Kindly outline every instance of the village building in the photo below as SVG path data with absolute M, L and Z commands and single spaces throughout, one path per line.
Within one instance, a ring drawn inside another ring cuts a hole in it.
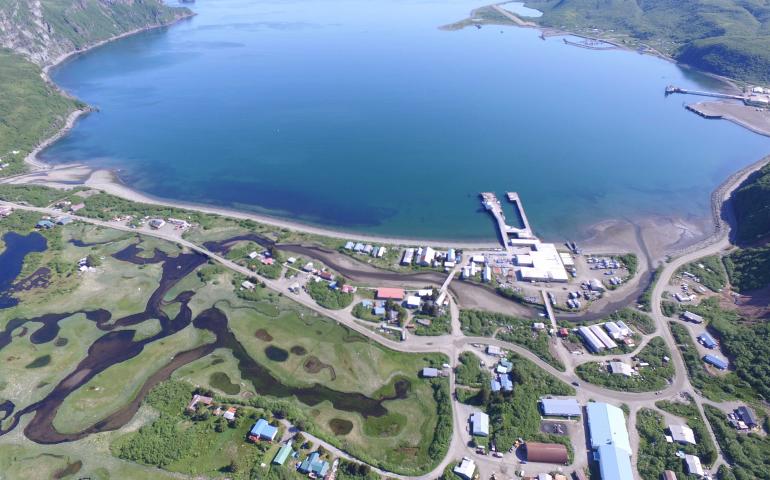
M 545 463 L 565 465 L 569 463 L 569 455 L 565 445 L 552 443 L 527 442 L 525 446 L 527 462 Z
M 470 417 L 471 434 L 475 436 L 489 436 L 489 417 L 486 413 L 480 412 L 474 412 Z
M 472 480 L 476 470 L 476 466 L 474 461 L 467 457 L 463 457 L 462 461 L 457 465 L 453 468 L 453 472 L 462 478 L 466 480 Z
M 278 432 L 277 427 L 272 426 L 264 419 L 259 419 L 250 430 L 248 439 L 255 442 L 259 440 L 273 441 Z

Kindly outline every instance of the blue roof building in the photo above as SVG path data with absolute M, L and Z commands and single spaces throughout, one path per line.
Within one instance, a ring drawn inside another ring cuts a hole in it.
M 702 358 L 705 362 L 712 365 L 718 369 L 725 370 L 729 367 L 727 361 L 713 355 L 707 355 Z
M 329 468 L 328 462 L 321 460 L 318 452 L 313 452 L 300 464 L 299 471 L 303 473 L 312 473 L 319 477 L 325 476 Z
M 506 374 L 502 375 L 499 375 L 500 385 L 501 383 L 502 388 L 504 391 L 509 392 L 513 391 L 513 385 L 511 381 L 509 376 Z
M 373 313 L 374 315 L 383 316 L 386 314 L 386 311 L 384 307 L 376 307 L 373 309 Z
M 501 385 L 499 381 L 497 379 L 493 378 L 490 383 L 491 383 L 490 387 L 492 392 L 499 392 L 501 389 Z
M 545 416 L 574 417 L 582 415 L 581 408 L 576 399 L 572 398 L 567 399 L 541 398 L 540 400 L 542 411 Z
M 250 437 L 255 437 L 256 439 L 272 441 L 275 437 L 278 431 L 277 427 L 272 426 L 264 419 L 259 419 L 254 425 L 250 431 L 249 434 Z
M 602 480 L 633 480 L 630 458 L 632 453 L 624 415 L 620 408 L 604 403 L 597 403 L 591 402 L 586 405 L 587 419 L 591 447 L 594 451 L 594 459 L 598 461 Z
M 594 458 L 599 461 L 601 478 L 604 480 L 633 480 L 632 468 L 629 454 L 621 449 L 611 445 L 604 445 L 595 450 Z
M 713 337 L 707 332 L 703 332 L 698 338 L 701 342 L 706 348 L 713 349 L 717 347 L 717 343 Z
M 586 407 L 590 436 L 591 449 L 595 449 L 605 445 L 613 445 L 627 452 L 628 456 L 632 454 L 625 419 L 623 412 L 620 408 L 604 403 L 589 402 Z

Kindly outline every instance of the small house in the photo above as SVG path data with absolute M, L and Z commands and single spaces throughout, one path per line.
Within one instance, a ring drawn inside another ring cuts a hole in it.
M 424 367 L 421 372 L 421 376 L 424 378 L 434 378 L 438 377 L 439 373 L 437 369 L 429 367 Z
M 273 459 L 272 463 L 278 465 L 283 465 L 290 456 L 294 453 L 292 449 L 292 442 L 288 442 L 282 446 L 277 453 Z
M 55 226 L 53 222 L 47 219 L 41 219 L 43 220 L 38 221 L 36 225 L 36 228 L 41 229 L 50 229 L 55 227 L 53 226 Z
M 413 308 L 411 309 L 419 308 L 421 302 L 420 297 L 416 296 L 408 296 L 406 300 L 406 304 L 407 308 Z
M 256 442 L 257 440 L 273 441 L 278 431 L 277 427 L 272 426 L 264 419 L 259 419 L 254 425 L 250 431 L 248 436 L 249 440 Z
M 489 436 L 489 417 L 486 413 L 480 412 L 474 412 L 470 417 L 471 434 L 475 436 Z
M 692 455 L 687 454 L 684 458 L 687 474 L 694 475 L 700 477 L 704 476 L 704 471 L 701 464 L 699 457 Z
M 223 417 L 225 419 L 229 421 L 233 421 L 235 420 L 235 416 L 237 412 L 237 408 L 235 407 L 230 407 L 224 412 Z
M 682 444 L 689 444 L 696 445 L 696 442 L 693 430 L 686 425 L 669 425 L 668 428 L 671 434 L 671 438 L 676 442 Z
M 453 472 L 462 478 L 466 480 L 472 480 L 476 470 L 476 466 L 474 461 L 468 457 L 464 457 L 460 463 L 453 468 Z
M 301 472 L 307 474 L 313 474 L 317 477 L 324 477 L 329 469 L 329 463 L 320 459 L 320 454 L 317 452 L 313 452 L 301 463 L 298 469 Z
M 195 393 L 191 401 L 188 405 L 187 409 L 191 411 L 195 411 L 197 403 L 201 403 L 208 406 L 212 404 L 213 398 L 207 396 L 203 396 Z

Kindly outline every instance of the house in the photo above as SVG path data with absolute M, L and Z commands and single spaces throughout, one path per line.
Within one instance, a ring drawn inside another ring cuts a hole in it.
M 155 218 L 151 219 L 148 223 L 150 227 L 154 229 L 158 229 L 162 228 L 165 224 L 166 223 L 163 219 Z
M 504 359 L 501 359 L 495 370 L 497 374 L 505 374 L 509 373 L 512 369 L 513 367 L 513 363 L 507 359 L 503 358 Z
M 375 255 L 378 258 L 382 258 L 385 254 L 387 252 L 387 248 L 383 246 L 381 248 L 380 246 Z
M 54 223 L 47 219 L 43 219 L 39 221 L 38 221 L 36 225 L 36 228 L 41 229 L 50 229 L 55 227 Z
M 254 251 L 253 251 L 248 254 L 248 258 L 253 260 L 254 259 L 258 256 L 258 252 Z
M 386 300 L 396 300 L 400 301 L 404 299 L 405 294 L 403 289 L 399 288 L 390 288 L 384 287 L 376 289 L 376 295 L 377 299 Z
M 696 445 L 696 442 L 693 430 L 686 425 L 669 425 L 668 428 L 671 434 L 671 438 L 676 442 L 682 444 L 689 444 Z
M 313 272 L 314 270 L 314 266 L 313 262 L 308 262 L 303 266 L 303 270 L 306 272 Z
M 321 278 L 327 281 L 331 281 L 334 280 L 334 276 L 331 272 L 327 271 L 322 271 L 317 274 L 317 275 Z
M 350 241 L 347 241 L 344 247 L 347 250 L 353 250 L 354 246 L 355 246 L 354 242 Z
M 384 316 L 386 313 L 386 311 L 384 307 L 374 307 L 372 311 L 373 314 L 379 316 Z
M 363 251 L 365 247 L 364 244 L 360 243 L 356 243 L 353 249 L 355 252 L 359 252 L 359 253 Z
M 759 425 L 757 418 L 752 410 L 745 406 L 741 406 L 736 409 L 735 413 L 748 427 L 752 429 L 758 427 Z
M 704 320 L 702 316 L 701 316 L 688 311 L 686 311 L 680 316 L 685 320 L 693 323 L 700 324 L 704 322 Z
M 70 206 L 70 211 L 74 213 L 86 207 L 84 203 L 79 203 Z
M 507 374 L 503 375 L 499 375 L 499 380 L 503 390 L 506 392 L 510 392 L 513 391 L 513 386 L 512 382 Z
M 482 412 L 475 412 L 470 416 L 471 434 L 475 436 L 489 436 L 489 419 L 488 415 Z
M 438 377 L 439 373 L 437 369 L 429 367 L 426 367 L 421 370 L 421 376 L 424 378 L 434 378 Z
M 467 457 L 463 457 L 462 461 L 457 465 L 453 468 L 453 472 L 462 478 L 466 480 L 471 480 L 475 473 L 476 467 L 475 462 L 471 459 Z
M 363 253 L 367 254 L 371 254 L 374 248 L 371 244 L 366 244 L 363 249 Z
M 488 345 L 486 349 L 486 352 L 488 355 L 499 356 L 502 354 L 500 346 Z
M 195 394 L 191 401 L 188 405 L 187 409 L 191 411 L 195 411 L 197 403 L 201 403 L 208 406 L 212 404 L 213 398 L 196 394 Z
M 4 206 L 0 206 L 0 218 L 3 218 L 9 216 L 13 211 L 13 209 L 9 207 Z
M 412 263 L 414 256 L 414 249 L 412 248 L 406 248 L 402 256 L 401 263 L 403 265 L 409 265 Z
M 409 308 L 418 308 L 420 307 L 421 301 L 420 297 L 416 296 L 408 296 L 406 300 L 406 307 Z
M 277 453 L 273 459 L 272 463 L 278 465 L 283 465 L 288 458 L 290 456 L 294 453 L 292 449 L 292 442 L 288 442 L 282 446 Z
M 526 455 L 527 462 L 545 463 L 565 465 L 569 463 L 569 455 L 566 446 L 561 444 L 530 442 L 525 443 Z
M 341 292 L 344 293 L 355 293 L 357 289 L 353 286 L 347 284 L 343 284 L 343 285 L 341 288 Z
M 241 287 L 248 290 L 253 290 L 256 286 L 255 284 L 247 280 L 246 280 L 241 283 Z
M 68 216 L 61 216 L 56 218 L 56 224 L 61 225 L 66 225 L 72 223 L 72 218 Z
M 321 459 L 319 452 L 313 452 L 301 463 L 298 469 L 301 472 L 307 474 L 313 474 L 317 477 L 324 477 L 329 469 L 329 463 Z
M 233 421 L 235 420 L 235 416 L 237 412 L 237 408 L 235 407 L 230 407 L 224 412 L 223 417 L 225 419 L 229 421 Z
M 430 266 L 436 257 L 436 253 L 434 249 L 430 247 L 425 247 L 422 251 L 421 255 L 419 256 L 418 263 L 422 266 Z
M 671 470 L 668 470 L 664 471 L 662 476 L 662 480 L 677 480 L 676 474 L 672 471 Z
M 693 475 L 700 477 L 704 476 L 704 471 L 701 464 L 700 458 L 694 455 L 687 454 L 684 458 L 686 469 L 688 474 Z
M 264 419 L 259 419 L 254 425 L 250 431 L 248 436 L 249 440 L 256 442 L 257 440 L 273 441 L 278 431 L 277 427 L 272 426 Z
M 705 355 L 703 358 L 704 362 L 710 364 L 716 368 L 721 370 L 725 370 L 729 367 L 727 361 L 713 355 Z
M 617 361 L 611 361 L 609 364 L 610 372 L 613 374 L 618 374 L 626 376 L 632 376 L 634 372 L 631 366 L 623 362 Z
M 492 392 L 499 392 L 501 389 L 501 385 L 500 381 L 496 378 L 492 378 L 490 382 L 490 388 Z
M 541 398 L 540 401 L 542 413 L 546 416 L 567 417 L 575 417 L 580 416 L 582 412 L 579 404 L 576 399 L 572 398 L 563 399 L 549 398 Z

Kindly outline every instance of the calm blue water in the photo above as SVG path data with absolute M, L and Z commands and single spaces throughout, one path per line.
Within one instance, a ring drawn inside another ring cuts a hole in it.
M 663 97 L 666 84 L 710 87 L 708 80 L 658 59 L 629 52 L 598 52 L 564 45 L 560 39 L 540 40 L 535 30 L 493 27 L 444 32 L 436 27 L 459 20 L 483 2 L 463 0 L 325 1 L 198 0 L 193 7 L 199 16 L 166 30 L 145 33 L 110 44 L 74 60 L 54 72 L 55 82 L 99 109 L 43 155 L 48 162 L 82 162 L 120 169 L 122 178 L 134 187 L 160 197 L 239 207 L 310 223 L 370 233 L 439 238 L 495 239 L 490 217 L 480 212 L 479 191 L 519 191 L 535 230 L 558 239 L 601 219 L 653 215 L 707 216 L 710 191 L 730 173 L 770 152 L 770 141 L 726 122 L 706 121 L 682 109 L 683 96 Z
M 27 254 L 34 252 L 41 252 L 46 250 L 47 244 L 46 238 L 36 232 L 29 233 L 28 235 L 23 235 L 13 232 L 9 232 L 2 236 L 5 247 L 0 254 L 0 309 L 12 307 L 18 303 L 18 300 L 10 295 L 8 291 L 16 278 L 22 270 L 24 259 Z

